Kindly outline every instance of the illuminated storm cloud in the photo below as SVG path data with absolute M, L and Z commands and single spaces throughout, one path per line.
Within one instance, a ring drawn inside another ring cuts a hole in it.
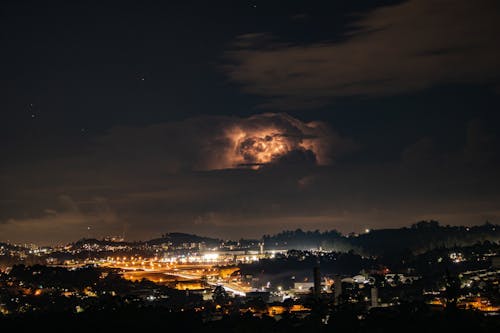
M 328 164 L 330 159 L 328 155 L 332 138 L 332 133 L 324 123 L 318 122 L 305 123 L 286 114 L 265 113 L 247 118 L 229 125 L 225 132 L 229 145 L 226 149 L 227 167 L 249 167 L 255 169 L 267 164 L 278 163 L 305 163 Z

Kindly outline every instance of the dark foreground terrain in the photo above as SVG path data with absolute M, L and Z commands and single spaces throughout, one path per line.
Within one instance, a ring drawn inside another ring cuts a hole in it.
M 398 308 L 387 310 L 373 311 L 364 318 L 359 318 L 348 311 L 333 313 L 329 316 L 325 324 L 325 317 L 314 313 L 302 320 L 285 314 L 279 321 L 267 316 L 255 317 L 250 314 L 223 315 L 220 320 L 207 320 L 204 313 L 190 311 L 173 313 L 166 309 L 158 308 L 134 308 L 130 307 L 114 311 L 87 312 L 78 314 L 72 313 L 52 313 L 40 315 L 33 314 L 0 318 L 0 326 L 4 332 L 23 332 L 38 331 L 61 332 L 65 331 L 76 332 L 143 332 L 148 330 L 163 331 L 210 332 L 369 332 L 500 332 L 500 318 L 496 316 L 487 316 L 483 314 L 471 311 L 441 311 L 437 312 L 424 309 L 417 311 Z

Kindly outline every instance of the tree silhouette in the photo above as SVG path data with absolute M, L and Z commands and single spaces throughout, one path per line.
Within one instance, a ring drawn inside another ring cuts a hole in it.
M 212 297 L 215 303 L 221 305 L 227 303 L 229 296 L 224 288 L 220 285 L 219 285 L 217 286 L 216 286 L 213 292 L 213 296 Z
M 447 268 L 445 276 L 445 285 L 446 291 L 445 289 L 446 309 L 448 310 L 452 310 L 456 309 L 457 305 L 457 301 L 460 294 L 460 281 L 458 277 L 450 273 Z

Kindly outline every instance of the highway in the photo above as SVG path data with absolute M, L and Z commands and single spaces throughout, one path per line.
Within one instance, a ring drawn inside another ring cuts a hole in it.
M 140 274 L 141 272 L 150 273 L 161 273 L 167 275 L 175 276 L 189 280 L 198 280 L 202 279 L 203 275 L 207 276 L 209 274 L 203 274 L 211 270 L 209 277 L 214 277 L 218 276 L 218 271 L 214 269 L 214 265 L 200 264 L 201 265 L 193 264 L 184 265 L 182 264 L 167 265 L 163 264 L 154 264 L 150 263 L 141 265 L 136 265 L 126 262 L 109 262 L 107 263 L 100 263 L 102 267 L 116 268 L 133 273 L 134 271 Z M 223 281 L 219 280 L 215 282 L 211 281 L 207 281 L 208 284 L 214 287 L 220 285 L 228 292 L 241 296 L 245 296 L 247 292 L 251 292 L 251 288 L 238 285 L 238 284 L 227 281 Z M 194 271 L 199 273 L 191 273 Z

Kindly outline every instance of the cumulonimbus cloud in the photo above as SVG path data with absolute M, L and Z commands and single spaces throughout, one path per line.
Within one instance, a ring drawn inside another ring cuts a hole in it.
M 225 158 L 222 162 L 222 167 L 229 168 L 241 166 L 249 166 L 257 168 L 263 165 L 287 161 L 292 162 L 309 162 L 320 165 L 325 165 L 331 163 L 333 156 L 334 144 L 338 144 L 342 141 L 324 122 L 315 122 L 305 123 L 286 114 L 267 113 L 253 116 L 245 119 L 241 119 L 225 125 L 223 131 L 227 139 L 228 145 L 222 149 L 226 150 Z
M 120 156 L 128 159 L 132 157 L 141 164 L 148 163 L 160 167 L 164 166 L 165 171 L 175 172 L 180 169 L 189 170 L 210 170 L 240 168 L 258 169 L 265 165 L 308 163 L 316 165 L 328 165 L 340 154 L 355 148 L 355 144 L 351 140 L 340 137 L 326 123 L 319 121 L 304 122 L 284 113 L 263 113 L 244 118 L 221 116 L 207 116 L 187 119 L 183 121 L 159 124 L 144 128 L 115 128 L 107 135 L 96 140 L 96 151 L 101 152 L 103 161 L 113 156 L 115 161 L 120 160 Z
M 409 0 L 396 5 L 378 8 L 354 21 L 350 31 L 341 42 L 319 42 L 308 44 L 290 44 L 273 42 L 271 35 L 255 33 L 239 36 L 232 49 L 226 53 L 232 64 L 224 67 L 230 79 L 241 84 L 245 92 L 265 97 L 267 101 L 261 107 L 277 109 L 289 109 L 322 106 L 341 96 L 377 96 L 413 92 L 444 83 L 474 83 L 497 85 L 500 77 L 500 47 L 497 39 L 500 34 L 500 3 L 494 0 L 440 0 Z

